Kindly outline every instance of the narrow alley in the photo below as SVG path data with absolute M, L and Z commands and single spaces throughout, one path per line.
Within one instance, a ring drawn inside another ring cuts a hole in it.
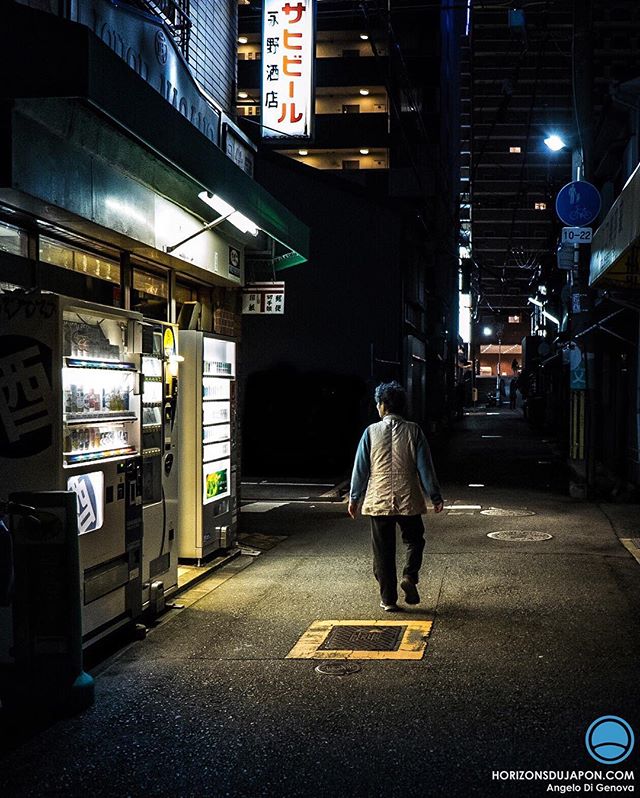
M 286 657 L 311 624 L 320 620 L 386 622 L 371 571 L 368 520 L 348 518 L 345 502 L 330 496 L 279 502 L 272 495 L 246 504 L 240 520 L 246 553 L 177 600 L 185 609 L 172 611 L 144 640 L 133 643 L 96 669 L 96 705 L 79 715 L 59 722 L 9 750 L 0 767 L 0 794 L 4 796 L 292 796 L 535 796 L 569 783 L 567 771 L 604 771 L 585 748 L 585 731 L 596 718 L 608 715 L 622 716 L 638 733 L 640 718 L 637 683 L 640 654 L 640 548 L 637 506 L 577 502 L 567 497 L 553 443 L 531 431 L 519 412 L 480 410 L 468 412 L 445 453 L 435 457 L 446 500 L 445 513 L 427 516 L 427 545 L 421 581 L 422 603 L 393 616 L 393 621 L 433 621 L 423 657 L 414 660 L 338 659 L 344 675 L 317 672 L 329 661 Z M 518 771 L 558 771 L 559 779 L 518 780 Z M 639 760 L 636 750 L 618 769 L 628 773 Z

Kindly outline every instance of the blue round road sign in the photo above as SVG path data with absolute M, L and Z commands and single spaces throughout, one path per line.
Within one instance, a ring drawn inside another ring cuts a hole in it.
M 586 226 L 596 219 L 601 210 L 601 199 L 599 191 L 591 183 L 584 181 L 574 181 L 562 187 L 556 198 L 556 212 L 561 221 L 570 226 Z

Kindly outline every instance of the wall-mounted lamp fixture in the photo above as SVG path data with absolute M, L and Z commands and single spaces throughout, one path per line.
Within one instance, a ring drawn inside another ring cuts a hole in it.
M 257 225 L 216 194 L 212 194 L 206 191 L 198 193 L 199 198 L 226 218 L 232 224 L 243 233 L 249 233 L 255 236 L 258 234 L 259 229 Z

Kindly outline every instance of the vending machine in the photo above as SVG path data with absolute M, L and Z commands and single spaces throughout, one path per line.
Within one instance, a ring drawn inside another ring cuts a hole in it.
M 150 608 L 153 614 L 158 614 L 164 607 L 164 599 L 177 589 L 178 561 L 178 468 L 177 457 L 178 435 L 177 417 L 178 387 L 178 334 L 176 325 L 153 321 L 144 321 L 142 328 L 142 350 L 141 365 L 143 377 L 142 404 L 142 490 L 144 533 L 142 552 L 142 600 L 144 609 Z
M 142 317 L 138 314 L 44 293 L 11 292 L 0 296 L 0 465 L 4 493 L 28 490 L 73 490 L 77 496 L 83 643 L 87 645 L 141 614 L 142 479 L 140 451 L 141 419 L 139 352 Z
M 184 359 L 180 366 L 181 389 L 178 414 L 181 439 L 179 454 L 179 478 L 180 492 L 179 521 L 179 555 L 180 559 L 201 561 L 217 550 L 227 549 L 235 543 L 237 523 L 236 424 L 236 343 L 230 339 L 191 330 L 180 330 L 179 335 L 180 352 Z

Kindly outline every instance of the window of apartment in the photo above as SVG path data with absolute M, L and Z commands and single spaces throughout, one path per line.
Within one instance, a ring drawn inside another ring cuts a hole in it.
M 513 324 L 519 324 L 521 320 L 521 319 L 520 315 L 512 315 L 508 316 L 508 323 Z
M 342 170 L 355 170 L 360 169 L 360 160 L 342 160 Z
M 237 112 L 239 116 L 260 116 L 261 110 L 260 105 L 238 105 L 237 108 Z
M 360 113 L 360 104 L 342 104 L 342 114 L 355 114 Z
M 97 255 L 72 246 L 66 243 L 54 240 L 43 236 L 40 240 L 39 249 L 39 260 L 48 263 L 98 279 L 120 285 L 120 266 L 118 261 L 109 259 L 101 255 Z
M 534 205 L 534 209 L 537 210 L 546 210 L 547 206 L 545 202 L 535 202 Z
M 168 281 L 166 273 L 147 269 L 133 268 L 133 283 L 131 297 L 131 309 L 142 313 L 145 317 L 164 321 L 168 320 Z
M 521 147 L 519 146 L 512 146 L 509 148 L 509 152 L 512 153 L 521 153 Z
M 27 237 L 26 233 L 15 226 L 0 222 L 0 251 L 14 255 L 26 257 L 28 253 L 27 246 Z

